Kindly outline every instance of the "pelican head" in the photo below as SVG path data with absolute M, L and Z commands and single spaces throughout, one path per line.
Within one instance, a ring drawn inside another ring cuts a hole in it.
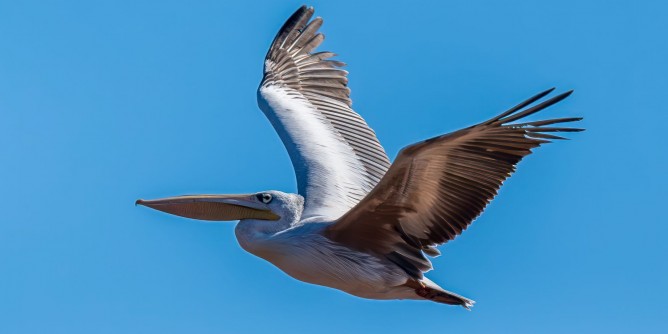
M 136 204 L 145 206 L 160 211 L 179 216 L 193 219 L 209 221 L 225 221 L 246 220 L 256 222 L 255 225 L 267 225 L 273 228 L 263 230 L 276 232 L 289 226 L 300 219 L 304 201 L 302 196 L 295 194 L 290 194 L 273 190 L 249 194 L 219 195 L 187 195 L 150 200 L 137 199 Z

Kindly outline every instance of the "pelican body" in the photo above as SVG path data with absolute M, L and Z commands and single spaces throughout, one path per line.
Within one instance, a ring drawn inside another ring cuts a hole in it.
M 432 267 L 428 257 L 441 254 L 435 247 L 453 239 L 464 231 L 494 197 L 505 179 L 515 171 L 516 164 L 533 149 L 554 139 L 564 139 L 551 133 L 581 131 L 577 128 L 561 127 L 555 124 L 578 121 L 582 118 L 565 118 L 526 122 L 516 122 L 566 98 L 570 91 L 535 104 L 554 90 L 547 90 L 482 123 L 404 147 L 391 164 L 375 133 L 351 107 L 344 63 L 332 59 L 333 52 L 314 52 L 325 37 L 318 31 L 322 23 L 322 18 L 312 19 L 314 9 L 302 6 L 287 21 L 279 31 L 266 55 L 263 79 L 258 90 L 258 104 L 278 133 L 290 156 L 298 182 L 298 195 L 273 190 L 243 195 L 190 195 L 151 200 L 138 200 L 137 204 L 187 218 L 212 221 L 239 221 L 235 230 L 237 240 L 243 249 L 271 263 L 292 277 L 304 282 L 335 288 L 356 296 L 373 299 L 407 299 L 428 300 L 470 308 L 474 301 L 445 290 L 424 276 Z

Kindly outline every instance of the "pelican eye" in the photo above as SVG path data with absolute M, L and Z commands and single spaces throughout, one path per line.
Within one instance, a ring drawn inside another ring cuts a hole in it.
M 271 194 L 266 193 L 256 194 L 256 198 L 263 203 L 268 204 L 272 201 L 273 198 Z

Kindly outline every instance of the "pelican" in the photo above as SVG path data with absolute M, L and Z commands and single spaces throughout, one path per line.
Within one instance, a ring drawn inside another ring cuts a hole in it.
M 440 254 L 436 247 L 453 239 L 468 227 L 494 197 L 502 184 L 514 171 L 518 162 L 535 148 L 551 140 L 562 139 L 555 132 L 583 131 L 557 124 L 578 121 L 582 118 L 565 118 L 517 122 L 566 98 L 572 90 L 538 103 L 555 88 L 540 93 L 488 120 L 464 129 L 432 138 L 404 147 L 392 164 L 373 131 L 361 116 L 352 109 L 344 63 L 330 59 L 336 55 L 331 52 L 314 52 L 325 37 L 318 31 L 324 21 L 319 17 L 312 19 L 314 8 L 302 6 L 284 24 L 273 41 L 264 61 L 264 75 L 257 92 L 258 104 L 275 129 L 288 152 L 296 174 L 298 195 L 273 190 L 250 194 L 226 195 L 190 195 L 151 200 L 137 200 L 137 204 L 182 217 L 210 221 L 239 221 L 235 228 L 236 238 L 243 249 L 269 262 L 297 280 L 337 289 L 361 298 L 427 300 L 470 308 L 474 301 L 444 289 L 423 275 L 433 267 L 427 256 L 435 257 Z

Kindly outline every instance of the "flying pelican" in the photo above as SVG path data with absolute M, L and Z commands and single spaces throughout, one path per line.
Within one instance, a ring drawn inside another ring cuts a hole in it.
M 470 308 L 474 301 L 443 289 L 423 275 L 433 267 L 427 257 L 441 254 L 435 247 L 455 238 L 480 214 L 497 193 L 504 180 L 514 172 L 518 162 L 535 148 L 554 139 L 565 139 L 550 133 L 582 131 L 582 129 L 554 126 L 558 123 L 578 121 L 582 118 L 563 118 L 519 123 L 515 122 L 567 98 L 571 91 L 530 106 L 550 93 L 553 88 L 538 94 L 497 116 L 476 125 L 410 145 L 402 149 L 392 165 L 372 129 L 352 108 L 344 63 L 329 59 L 336 55 L 330 52 L 313 52 L 325 38 L 318 31 L 323 21 L 319 16 L 311 20 L 315 9 L 302 6 L 284 24 L 273 41 L 264 61 L 264 76 L 258 89 L 258 104 L 277 132 L 289 153 L 296 174 L 299 195 L 272 190 L 252 194 L 230 195 L 190 195 L 151 200 L 137 200 L 137 204 L 187 218 L 212 221 L 239 221 L 235 229 L 237 240 L 243 249 L 270 262 L 295 279 L 314 284 L 335 288 L 356 296 L 373 299 L 407 299 L 428 300 Z

